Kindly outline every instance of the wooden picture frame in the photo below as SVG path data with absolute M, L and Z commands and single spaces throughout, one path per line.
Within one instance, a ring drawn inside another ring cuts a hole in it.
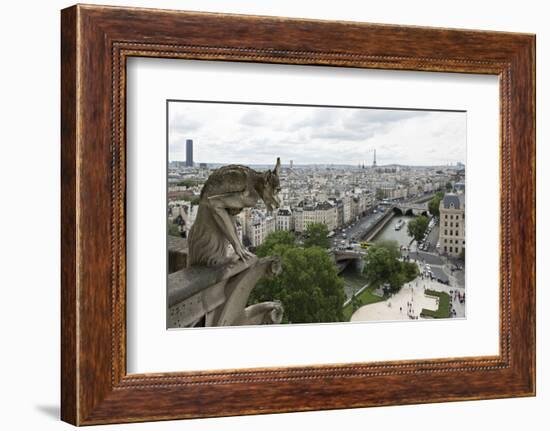
M 66 422 L 81 425 L 406 404 L 535 395 L 535 35 L 523 34 L 232 15 L 79 5 L 62 10 L 61 176 L 62 234 L 61 417 Z M 125 165 L 125 63 L 130 56 L 309 65 L 324 65 L 359 68 L 470 73 L 499 75 L 500 81 L 501 192 L 500 243 L 500 354 L 495 356 L 236 370 L 145 374 L 126 374 L 125 192 L 126 188 Z

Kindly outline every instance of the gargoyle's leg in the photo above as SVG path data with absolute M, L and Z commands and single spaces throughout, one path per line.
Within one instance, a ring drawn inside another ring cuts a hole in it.
M 249 206 L 250 196 L 248 192 L 230 192 L 209 197 L 208 199 L 209 203 L 214 210 L 214 217 L 223 232 L 232 245 L 237 255 L 243 260 L 252 255 L 241 243 L 238 237 L 234 220 L 227 210 L 229 209 L 240 210 L 245 207 Z
M 236 229 L 234 225 L 234 222 L 229 214 L 225 208 L 214 208 L 214 218 L 229 241 L 232 245 L 236 253 L 240 258 L 244 260 L 252 255 L 250 252 L 243 247 L 237 235 Z
M 241 243 L 238 237 L 237 231 L 233 217 L 228 213 L 227 208 L 236 208 L 236 202 L 226 202 L 218 196 L 215 198 L 209 199 L 209 203 L 212 209 L 213 218 L 220 228 L 221 231 L 231 244 L 237 255 L 243 260 L 253 255 L 241 244 Z M 234 196 L 231 200 L 235 200 Z

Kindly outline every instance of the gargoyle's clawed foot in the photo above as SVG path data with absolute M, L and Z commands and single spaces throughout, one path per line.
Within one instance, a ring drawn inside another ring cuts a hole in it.
M 236 253 L 239 257 L 241 259 L 244 261 L 254 256 L 254 254 L 249 251 L 245 248 L 243 247 L 239 247 L 236 251 Z

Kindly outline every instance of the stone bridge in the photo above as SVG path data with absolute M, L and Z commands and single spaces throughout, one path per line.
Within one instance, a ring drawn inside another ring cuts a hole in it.
M 428 215 L 428 203 L 404 203 L 398 204 L 393 204 L 393 212 L 398 213 L 405 215 Z
M 330 253 L 331 258 L 333 259 L 338 269 L 339 274 L 350 265 L 353 265 L 358 272 L 362 272 L 364 266 L 364 262 L 363 258 L 367 253 L 364 251 L 344 250 L 331 250 Z

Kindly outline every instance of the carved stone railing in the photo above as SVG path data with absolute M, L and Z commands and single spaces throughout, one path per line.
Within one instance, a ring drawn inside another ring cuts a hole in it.
M 250 259 L 213 267 L 195 267 L 180 269 L 168 275 L 168 305 L 167 324 L 168 328 L 178 328 L 204 326 L 220 326 L 249 325 L 281 323 L 283 315 L 283 307 L 279 301 L 266 302 L 246 307 L 250 293 L 262 277 L 268 277 L 279 274 L 281 270 L 280 258 L 274 257 L 258 258 L 254 256 Z

